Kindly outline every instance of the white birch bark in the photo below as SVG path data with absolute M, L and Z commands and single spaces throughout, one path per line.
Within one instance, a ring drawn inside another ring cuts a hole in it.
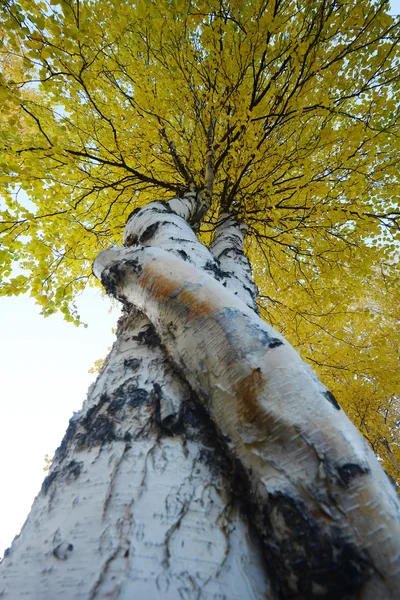
M 73 418 L 49 475 L 22 532 L 0 567 L 0 595 L 5 598 L 162 598 L 260 598 L 398 599 L 400 546 L 398 498 L 371 451 L 340 409 L 339 405 L 284 339 L 256 316 L 251 292 L 239 284 L 249 279 L 249 264 L 242 260 L 243 230 L 233 221 L 221 222 L 211 252 L 201 245 L 183 218 L 195 223 L 199 211 L 195 195 L 165 203 L 154 203 L 131 215 L 124 236 L 127 247 L 107 249 L 96 261 L 93 269 L 111 294 L 144 312 L 151 322 L 134 308 L 121 327 L 117 342 L 81 412 Z M 259 538 L 254 537 L 236 496 L 245 499 Z M 267 571 L 275 586 L 272 592 Z
M 237 474 L 234 465 L 224 451 L 211 421 L 194 397 L 184 378 L 175 372 L 152 325 L 143 314 L 132 307 L 120 325 L 116 342 L 80 412 L 74 415 L 47 477 L 19 537 L 15 539 L 0 566 L 0 598 L 10 600 L 119 599 L 216 600 L 273 598 L 259 538 L 246 517 L 247 506 L 241 501 Z M 158 203 L 145 208 L 130 219 L 127 229 L 136 222 L 135 236 L 145 243 L 152 235 L 159 245 L 200 268 L 212 269 L 216 261 L 207 249 L 198 244 L 196 237 L 183 220 L 171 211 L 168 204 Z M 190 195 L 187 202 L 176 200 L 170 203 L 187 218 L 195 220 L 198 208 Z
M 216 231 L 213 241 L 210 247 L 211 252 L 218 261 L 221 268 L 226 274 L 226 287 L 235 295 L 237 295 L 244 303 L 258 314 L 259 312 L 257 305 L 258 290 L 251 273 L 251 267 L 248 259 L 244 252 L 244 239 L 247 231 L 247 227 L 233 218 L 228 213 L 221 213 L 217 222 Z
M 264 541 L 267 560 L 278 576 L 282 597 L 309 598 L 399 598 L 400 582 L 400 506 L 397 494 L 373 453 L 343 412 L 334 397 L 319 381 L 284 338 L 265 323 L 237 296 L 203 270 L 166 252 L 158 247 L 112 248 L 101 253 L 94 265 L 94 272 L 116 296 L 133 303 L 144 311 L 155 326 L 169 354 L 206 407 L 233 457 L 238 460 L 248 483 L 249 498 L 255 503 L 255 521 Z M 218 251 L 218 237 L 213 250 Z M 240 281 L 240 268 L 235 281 Z

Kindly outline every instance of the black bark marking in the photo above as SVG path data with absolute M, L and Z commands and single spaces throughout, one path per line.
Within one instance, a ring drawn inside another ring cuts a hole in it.
M 138 244 L 138 238 L 137 234 L 133 233 L 130 234 L 125 237 L 125 246 L 130 247 Z
M 156 222 L 154 223 L 153 223 L 147 227 L 139 238 L 139 242 L 142 244 L 146 242 L 147 242 L 153 238 L 160 226 L 160 222 Z
M 132 336 L 131 340 L 137 340 L 140 345 L 146 345 L 150 348 L 160 347 L 161 341 L 153 325 L 149 324 L 142 329 L 137 336 Z
M 142 360 L 137 358 L 132 358 L 130 359 L 124 359 L 124 368 L 130 370 L 134 372 L 140 367 Z
M 216 280 L 220 281 L 225 279 L 226 275 L 225 271 L 222 270 L 217 263 L 210 260 L 208 260 L 205 264 L 203 268 L 204 270 L 209 271 L 213 274 L 213 276 Z
M 322 531 L 319 525 L 305 508 L 301 502 L 281 492 L 269 495 L 268 505 L 264 507 L 265 543 L 268 564 L 275 579 L 281 598 L 292 598 L 306 600 L 321 598 L 325 600 L 333 600 L 357 597 L 357 593 L 368 579 L 371 572 L 367 552 L 360 550 L 341 536 L 340 531 L 332 527 L 329 535 Z M 295 582 L 296 590 L 291 586 L 288 582 Z
M 107 293 L 108 294 L 118 298 L 118 286 L 121 279 L 127 272 L 131 271 L 139 276 L 143 270 L 138 258 L 134 258 L 127 260 L 122 260 L 107 268 L 101 273 L 101 282 Z
M 109 405 L 107 409 L 107 413 L 110 415 L 114 416 L 116 413 L 122 409 L 126 402 L 126 400 L 125 396 L 119 395 L 115 398 L 115 399 L 111 400 Z
M 139 276 L 142 273 L 143 269 L 138 258 L 132 258 L 134 259 L 123 260 L 121 264 L 121 268 L 124 272 L 124 273 L 128 270 L 132 270 L 135 274 Z
M 129 399 L 128 403 L 131 408 L 136 408 L 143 404 L 147 402 L 149 398 L 149 392 L 143 388 L 138 388 L 134 390 L 133 389 L 129 395 Z
M 255 294 L 254 292 L 249 286 L 242 284 L 243 289 L 248 293 L 253 300 L 255 299 Z
M 347 463 L 337 468 L 340 479 L 344 487 L 348 487 L 353 479 L 369 473 L 371 471 L 367 467 L 363 467 L 357 464 L 353 463 Z
M 64 479 L 68 483 L 75 481 L 80 475 L 83 466 L 83 462 L 79 462 L 72 460 L 66 465 L 62 469 L 57 468 L 45 478 L 41 487 L 41 491 L 45 496 L 54 482 L 59 479 Z
M 84 428 L 89 429 L 94 420 L 96 415 L 105 403 L 109 402 L 109 398 L 106 393 L 102 393 L 99 400 L 97 404 L 88 409 L 86 413 L 81 420 L 81 424 Z
M 149 392 L 146 390 L 138 387 L 136 382 L 132 383 L 132 379 L 128 381 L 121 385 L 112 395 L 112 399 L 107 409 L 107 413 L 113 416 L 125 406 L 128 406 L 132 408 L 136 408 L 149 400 Z
M 168 332 L 172 339 L 175 339 L 176 337 L 175 333 L 176 335 L 177 325 L 173 322 L 172 321 L 167 324 L 167 328 Z
M 180 249 L 176 251 L 184 261 L 189 261 L 190 259 L 188 255 L 184 250 Z
M 171 238 L 175 244 L 183 244 L 187 247 L 190 243 L 192 246 L 192 248 L 197 248 L 200 242 L 196 241 L 172 236 Z M 174 226 L 178 228 L 182 231 L 182 229 L 179 225 L 172 223 L 168 224 Z
M 270 338 L 270 340 L 268 344 L 268 347 L 272 349 L 280 346 L 283 345 L 283 341 L 277 338 Z
M 90 438 L 90 443 L 95 442 L 101 442 L 101 443 L 114 441 L 116 439 L 115 430 L 115 423 L 104 414 L 100 414 L 96 419 L 93 424 L 91 429 L 88 434 L 89 440 Z
M 76 443 L 78 448 L 85 446 L 92 446 L 98 444 L 108 443 L 113 441 L 116 439 L 115 428 L 115 423 L 105 414 L 101 414 L 93 421 L 87 421 L 84 425 L 87 429 L 87 433 L 79 432 L 76 436 Z
M 229 258 L 231 258 L 230 254 L 233 253 L 238 256 L 243 256 L 244 254 L 243 250 L 240 249 L 236 247 L 228 247 L 223 250 L 219 253 L 217 257 L 220 261 L 222 257 L 226 256 Z
M 70 482 L 76 480 L 80 475 L 82 470 L 83 464 L 83 462 L 78 462 L 74 460 L 72 460 L 65 466 L 63 470 L 63 474 L 64 474 L 67 482 Z
M 162 427 L 161 416 L 161 403 L 162 393 L 161 386 L 157 383 L 153 383 L 152 401 L 154 412 L 155 420 L 158 425 Z
M 221 436 L 207 411 L 197 400 L 184 403 L 180 421 L 175 427 L 174 432 L 182 434 L 185 440 L 192 440 L 196 442 L 201 442 L 201 447 L 199 455 L 199 459 L 207 465 L 211 473 L 216 479 L 221 475 L 236 478 L 235 465 L 225 443 Z M 238 490 L 237 484 L 232 481 L 232 491 L 236 494 Z
M 56 450 L 54 460 L 59 463 L 63 461 L 67 455 L 70 444 L 73 440 L 75 436 L 77 425 L 76 417 L 75 419 L 74 417 L 70 419 L 69 424 L 63 439 L 60 445 Z
M 56 470 L 49 474 L 44 480 L 41 487 L 41 493 L 46 496 L 50 488 L 53 483 L 58 477 L 60 471 L 56 469 Z
M 327 392 L 323 392 L 323 396 L 338 410 L 341 410 L 341 408 L 333 394 L 329 391 L 325 391 Z
M 73 550 L 74 548 L 73 544 L 69 543 L 62 543 L 57 546 L 56 546 L 53 551 L 53 555 L 58 559 L 64 561 L 68 559 L 70 554 Z

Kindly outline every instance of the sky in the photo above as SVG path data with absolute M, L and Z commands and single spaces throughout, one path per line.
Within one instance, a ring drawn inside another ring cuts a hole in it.
M 73 412 L 80 409 L 88 388 L 96 376 L 88 373 L 96 360 L 104 358 L 114 339 L 113 331 L 120 311 L 115 307 L 110 314 L 111 302 L 97 289 L 89 288 L 83 293 L 78 302 L 79 314 L 88 327 L 77 327 L 63 320 L 62 315 L 53 315 L 45 319 L 40 314 L 40 309 L 29 296 L 0 297 L 0 541 L 0 557 L 20 530 L 44 478 L 45 455 L 52 457 L 63 436 Z M 400 0 L 391 0 L 391 14 L 400 14 Z

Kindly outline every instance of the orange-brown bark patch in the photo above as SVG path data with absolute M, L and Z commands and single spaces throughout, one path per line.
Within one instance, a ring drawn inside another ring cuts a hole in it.
M 263 411 L 260 406 L 259 399 L 264 383 L 262 374 L 260 368 L 254 368 L 250 374 L 235 385 L 234 389 L 239 403 L 238 417 L 243 422 L 252 424 L 256 422 L 261 423 L 263 422 Z
M 163 303 L 165 303 L 182 282 L 177 282 L 172 276 L 168 276 L 168 274 L 162 274 L 153 264 L 147 264 L 139 278 L 139 282 L 142 288 L 150 290 L 154 298 Z
M 212 303 L 199 298 L 196 289 L 185 288 L 179 295 L 179 300 L 184 306 L 190 310 L 187 320 L 189 321 L 196 318 L 203 317 L 209 317 L 215 312 L 215 308 Z
M 176 279 L 173 275 L 162 273 L 155 264 L 147 264 L 139 278 L 140 285 L 144 288 L 151 289 L 152 296 L 161 303 L 165 303 L 170 298 L 172 294 L 176 293 L 174 300 L 180 303 L 182 307 L 190 311 L 186 319 L 189 321 L 195 318 L 204 317 L 208 317 L 215 312 L 215 308 L 212 303 L 198 297 L 198 288 L 194 287 L 192 289 L 189 287 L 182 288 L 183 281 Z

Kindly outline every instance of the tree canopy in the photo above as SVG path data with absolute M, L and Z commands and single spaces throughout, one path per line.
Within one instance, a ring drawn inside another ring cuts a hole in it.
M 2 2 L 0 29 L 0 97 L 3 109 L 0 124 L 0 182 L 1 186 L 0 265 L 2 295 L 29 292 L 47 315 L 59 309 L 72 321 L 80 322 L 72 301 L 91 279 L 91 263 L 100 250 L 120 241 L 126 219 L 134 207 L 192 189 L 203 191 L 211 205 L 198 234 L 208 243 L 220 209 L 238 216 L 248 226 L 247 249 L 260 291 L 260 312 L 297 347 L 336 395 L 392 475 L 400 478 L 398 344 L 399 296 L 397 257 L 400 237 L 399 179 L 400 131 L 399 85 L 400 81 L 400 19 L 388 14 L 389 2 L 366 0 L 161 0 L 133 3 L 129 0 L 22 0 Z

